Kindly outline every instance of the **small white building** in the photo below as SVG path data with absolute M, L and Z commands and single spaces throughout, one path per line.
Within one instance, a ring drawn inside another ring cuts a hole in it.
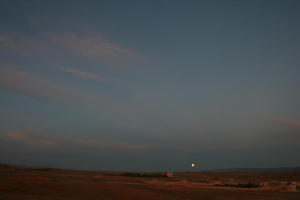
M 173 178 L 174 177 L 174 173 L 172 172 L 167 172 L 166 175 L 168 178 Z

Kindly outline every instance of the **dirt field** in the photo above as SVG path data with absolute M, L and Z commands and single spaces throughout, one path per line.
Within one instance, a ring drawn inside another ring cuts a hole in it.
M 175 173 L 173 178 L 164 177 L 164 173 L 150 173 L 146 174 L 107 172 L 92 172 L 71 170 L 49 169 L 41 169 L 17 168 L 1 165 L 0 170 L 0 200 L 59 200 L 84 199 L 131 200 L 135 199 L 150 200 L 186 200 L 190 199 L 217 200 L 295 200 L 300 199 L 300 191 L 298 190 L 293 192 L 281 191 L 271 187 L 246 188 L 236 187 L 215 186 L 213 183 L 230 181 L 238 183 L 250 181 L 255 182 L 272 180 L 289 181 L 300 181 L 300 173 L 251 173 L 241 172 L 219 173 L 206 172 L 196 173 Z

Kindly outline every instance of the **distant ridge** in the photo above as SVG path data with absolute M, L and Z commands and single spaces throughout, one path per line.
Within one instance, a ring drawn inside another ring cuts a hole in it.
M 296 166 L 298 167 L 283 167 L 263 168 L 232 168 L 222 169 L 206 170 L 206 172 L 295 172 L 300 173 L 300 166 Z M 0 170 L 16 170 L 20 169 L 27 170 L 25 169 L 34 170 L 41 170 L 39 171 L 46 170 L 64 170 L 83 171 L 91 171 L 89 170 L 83 170 L 71 169 L 57 168 L 37 166 L 18 165 L 16 164 L 5 164 L 0 162 Z
M 8 164 L 0 163 L 0 170 L 35 170 L 42 171 L 59 170 L 64 170 L 81 171 L 85 171 L 83 170 L 68 169 L 60 168 L 47 167 L 41 166 L 32 166 L 24 165 L 12 164 Z
M 23 165 L 8 164 L 0 163 L 0 169 L 17 169 L 26 168 L 30 168 L 30 167 Z
M 265 168 L 236 168 L 222 169 L 218 169 L 212 170 L 210 171 L 217 172 L 300 172 L 300 166 L 296 167 L 283 167 Z
M 13 166 L 1 163 L 0 164 L 0 169 L 2 169 L 15 168 Z

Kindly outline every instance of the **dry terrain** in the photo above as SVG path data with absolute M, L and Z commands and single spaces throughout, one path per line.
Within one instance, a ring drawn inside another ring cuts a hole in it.
M 27 168 L 13 167 L 5 165 L 0 165 L 0 200 L 71 200 L 84 199 L 131 200 L 135 199 L 152 200 L 185 200 L 189 199 L 218 200 L 295 200 L 300 199 L 300 191 L 298 187 L 293 191 L 289 191 L 285 188 L 276 184 L 281 182 L 297 184 L 300 180 L 300 172 L 226 172 L 206 172 L 174 173 L 174 177 L 168 177 L 163 173 L 140 173 L 106 172 L 84 171 L 41 168 Z M 264 186 L 258 186 L 263 182 L 270 182 L 270 185 Z

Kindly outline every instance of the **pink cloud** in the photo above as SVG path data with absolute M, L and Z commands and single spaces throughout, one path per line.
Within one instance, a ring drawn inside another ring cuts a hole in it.
M 33 98 L 40 101 L 50 103 L 58 103 L 92 110 L 94 112 L 101 112 L 106 113 L 107 117 L 119 118 L 119 120 L 126 120 L 129 113 L 131 114 L 134 108 L 131 108 L 123 102 L 108 95 L 103 94 L 98 91 L 92 92 L 93 91 L 78 90 L 80 89 L 66 87 L 63 83 L 54 82 L 50 81 L 39 75 L 34 73 L 24 71 L 14 67 L 0 64 L 0 87 L 14 93 Z M 121 113 L 116 116 L 113 114 L 117 112 Z
M 124 149 L 139 149 L 146 148 L 144 147 L 146 146 L 137 144 L 119 143 L 114 143 L 100 140 L 94 139 L 74 139 L 70 141 L 85 145 L 89 145 L 109 148 Z
M 62 102 L 69 103 L 73 101 L 82 102 L 91 102 L 93 98 L 89 95 L 85 94 L 84 92 L 73 89 L 67 88 L 63 86 L 49 81 L 44 78 L 37 75 L 36 74 L 23 71 L 11 66 L 7 67 L 8 66 L 0 66 L 0 87 L 23 95 L 32 97 L 39 100 L 50 102 Z
M 8 35 L 0 35 L 0 49 L 11 51 L 24 56 L 30 56 L 40 60 L 49 62 L 53 64 L 58 64 L 62 61 L 67 61 L 70 53 L 82 59 L 100 62 L 104 61 L 109 63 L 126 65 L 134 63 L 139 63 L 143 61 L 143 57 L 134 51 L 108 40 L 98 33 L 91 35 L 87 35 L 75 33 L 63 32 L 61 33 L 46 33 L 33 37 L 18 35 L 6 36 Z
M 61 140 L 55 139 L 51 139 L 40 136 L 29 134 L 28 134 L 21 132 L 11 131 L 6 133 L 6 137 L 10 138 L 12 140 L 22 142 L 26 144 L 35 145 L 39 145 L 54 146 L 66 144 L 73 144 L 78 145 L 78 144 L 86 146 L 93 146 L 106 148 L 117 149 L 129 149 L 127 150 L 142 149 L 146 147 L 144 146 L 145 145 L 114 142 L 109 142 L 97 139 L 93 139 L 69 138 L 59 139 Z
M 58 68 L 68 73 L 70 73 L 80 76 L 92 79 L 103 79 L 106 77 L 102 76 L 103 75 L 89 73 L 78 70 L 72 69 L 73 68 L 64 67 L 60 67 Z
M 14 139 L 18 140 L 27 139 L 27 135 L 24 134 L 19 132 L 8 132 L 7 135 L 8 137 Z
M 130 63 L 143 60 L 141 56 L 131 50 L 116 44 L 106 39 L 102 36 L 98 34 L 93 36 L 73 33 L 62 33 L 60 34 L 46 34 L 51 42 L 55 44 L 63 46 L 64 48 L 81 57 L 90 60 L 103 61 L 107 61 L 115 63 Z
M 277 121 L 282 124 L 283 124 L 294 127 L 300 128 L 300 121 L 291 120 L 289 119 L 280 118 L 275 121 Z
M 31 37 L 19 35 L 0 35 L 0 48 L 5 51 L 12 52 L 19 55 L 32 57 L 36 60 L 45 60 L 49 61 L 56 60 L 62 60 L 62 55 L 58 52 L 56 47 L 51 45 L 47 39 L 42 37 Z
M 6 48 L 10 46 L 11 46 L 11 42 L 12 42 L 9 38 L 3 35 L 0 35 L 0 48 Z
M 39 136 L 30 135 L 22 132 L 18 132 L 12 131 L 6 134 L 7 137 L 13 140 L 20 141 L 27 144 L 36 145 L 44 145 L 51 146 L 55 145 L 55 146 L 59 144 L 59 142 L 55 140 L 51 139 L 47 139 Z

